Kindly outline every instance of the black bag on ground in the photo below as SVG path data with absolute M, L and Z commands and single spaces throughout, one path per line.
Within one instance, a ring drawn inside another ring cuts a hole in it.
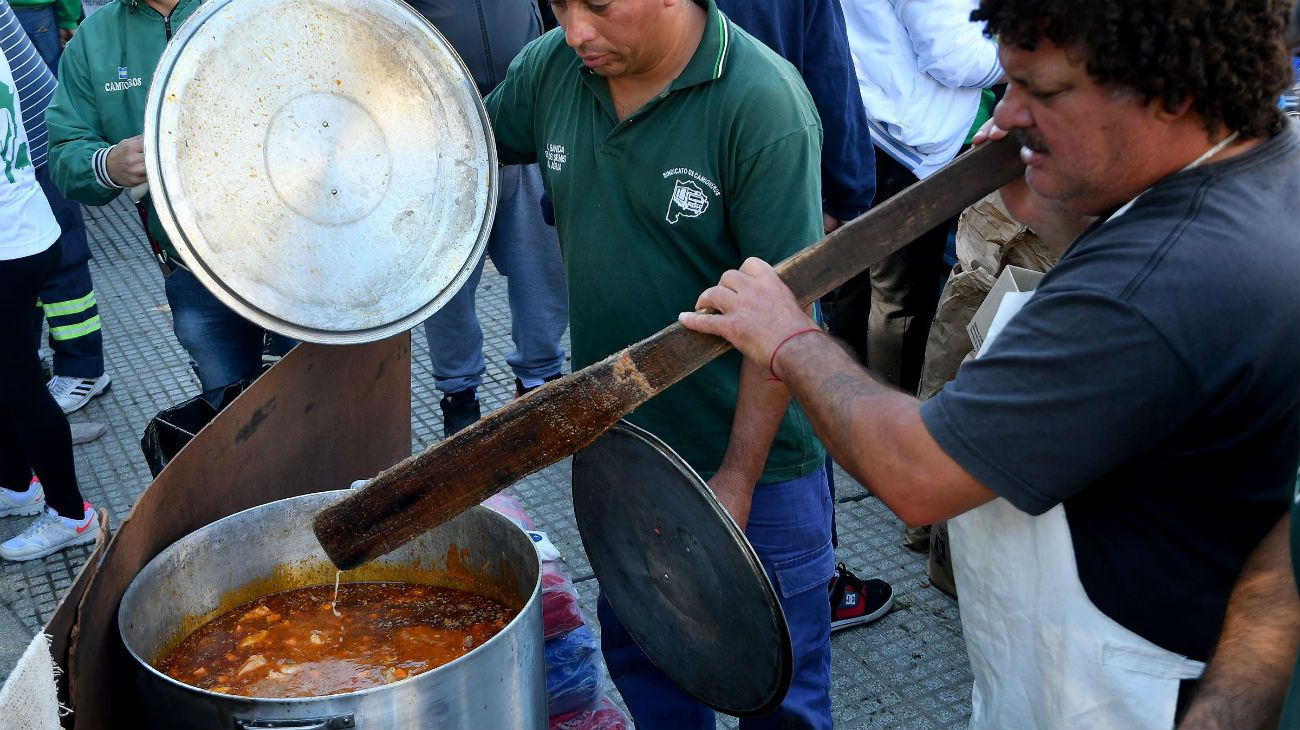
M 227 405 L 231 403 L 252 381 L 242 380 L 227 386 L 223 392 L 218 406 L 214 406 L 200 395 L 160 411 L 147 425 L 141 438 L 140 444 L 152 476 L 156 477 L 178 452 Z

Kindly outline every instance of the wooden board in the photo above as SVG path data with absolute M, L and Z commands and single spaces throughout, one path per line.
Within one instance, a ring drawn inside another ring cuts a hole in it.
M 689 331 L 675 323 L 660 332 L 600 362 L 540 388 L 464 430 L 380 474 L 362 491 L 320 512 L 313 527 L 326 552 L 339 568 L 352 568 L 387 553 L 518 480 L 581 449 L 638 406 L 729 349 L 726 340 Z M 782 263 L 777 270 L 803 304 L 808 304 L 1023 173 L 1018 146 L 1008 140 L 984 144 Z

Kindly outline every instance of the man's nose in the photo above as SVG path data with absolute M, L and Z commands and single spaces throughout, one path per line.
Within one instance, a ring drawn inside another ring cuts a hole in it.
M 1025 103 L 1027 92 L 1019 88 L 1014 83 L 1009 86 L 1003 99 L 997 104 L 993 116 L 995 124 L 1000 128 L 1006 130 L 1032 127 L 1034 123 L 1032 115 Z
M 592 41 L 595 37 L 594 28 L 588 18 L 584 17 L 582 11 L 571 7 L 563 24 L 567 46 L 577 49 L 584 44 Z

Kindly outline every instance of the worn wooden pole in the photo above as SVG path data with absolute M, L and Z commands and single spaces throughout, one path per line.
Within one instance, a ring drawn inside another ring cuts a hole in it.
M 341 569 L 352 568 L 383 555 L 526 476 L 578 451 L 638 406 L 729 349 L 726 340 L 692 332 L 675 323 L 656 334 L 582 370 L 543 386 L 443 441 L 379 474 L 356 494 L 323 510 L 314 519 L 314 531 L 331 560 Z M 1023 173 L 1017 146 L 1005 140 L 982 145 L 777 266 L 778 273 L 805 306 Z

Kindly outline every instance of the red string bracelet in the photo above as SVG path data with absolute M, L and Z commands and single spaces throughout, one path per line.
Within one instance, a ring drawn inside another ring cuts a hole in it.
M 770 377 L 766 380 L 769 382 L 782 382 L 776 374 L 774 370 L 775 361 L 780 350 L 783 346 L 793 339 L 803 334 L 814 332 L 822 332 L 821 328 L 811 326 L 796 331 L 786 337 L 774 348 L 769 361 L 769 371 Z

